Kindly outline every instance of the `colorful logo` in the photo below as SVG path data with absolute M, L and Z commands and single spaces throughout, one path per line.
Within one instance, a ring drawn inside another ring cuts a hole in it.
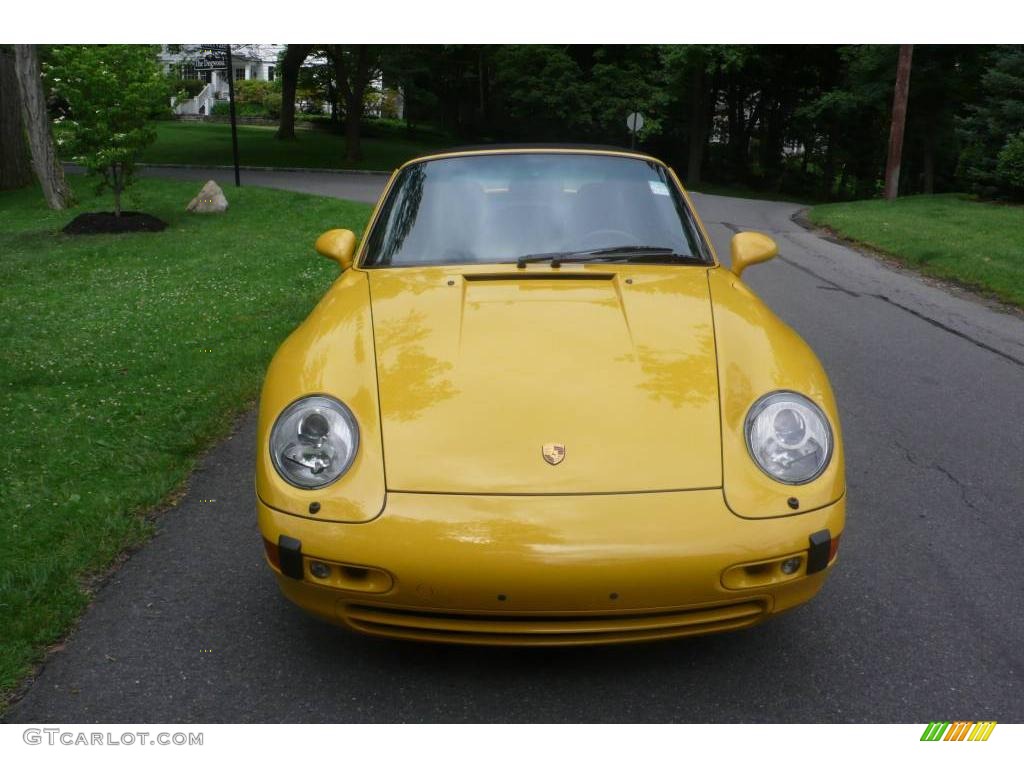
M 996 721 L 981 721 L 977 722 L 957 721 L 955 722 L 930 722 L 921 737 L 920 741 L 987 741 L 997 723 Z
M 552 465 L 558 465 L 565 457 L 566 450 L 564 444 L 556 443 L 547 443 L 542 446 L 542 455 L 545 461 Z

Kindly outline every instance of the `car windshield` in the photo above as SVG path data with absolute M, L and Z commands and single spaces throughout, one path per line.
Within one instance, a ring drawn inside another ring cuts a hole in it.
M 565 254 L 633 246 L 664 249 L 667 255 L 710 263 L 710 258 L 698 234 L 693 217 L 666 169 L 658 163 L 640 158 L 598 154 L 529 152 L 449 157 L 415 163 L 403 169 L 390 190 L 371 233 L 362 267 L 386 267 L 514 262 L 524 257 L 540 254 Z

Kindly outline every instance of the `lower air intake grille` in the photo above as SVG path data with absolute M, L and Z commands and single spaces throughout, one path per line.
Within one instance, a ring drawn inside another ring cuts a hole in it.
M 756 623 L 766 613 L 766 605 L 759 600 L 721 605 L 643 613 L 587 614 L 492 614 L 439 613 L 363 604 L 346 604 L 342 609 L 343 617 L 354 628 L 367 633 L 407 639 L 441 642 L 504 645 L 575 645 L 622 642 L 685 636 L 736 629 Z

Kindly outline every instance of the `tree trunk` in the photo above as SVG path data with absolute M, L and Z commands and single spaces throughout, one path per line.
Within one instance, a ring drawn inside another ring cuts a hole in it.
M 338 86 L 344 96 L 346 111 L 345 117 L 346 161 L 355 162 L 361 160 L 360 133 L 360 121 L 362 116 L 364 94 L 369 81 L 369 57 L 366 45 L 356 45 L 351 53 L 352 73 L 346 72 L 345 54 L 339 47 L 334 50 L 334 61 Z
M 340 108 L 338 94 L 338 90 L 335 84 L 329 83 L 327 87 L 329 104 L 330 104 L 330 121 L 332 125 L 336 124 L 340 122 Z
M 762 173 L 768 183 L 777 189 L 782 180 L 785 158 L 786 129 L 791 113 L 791 109 L 784 96 L 769 99 L 761 117 L 761 129 L 760 152 Z
M 930 124 L 925 141 L 924 152 L 922 162 L 923 188 L 923 193 L 927 195 L 934 194 L 935 167 L 934 166 L 936 138 L 933 124 Z
M 74 197 L 68 186 L 61 166 L 56 156 L 51 135 L 36 46 L 17 43 L 14 47 L 17 78 L 21 97 L 22 113 L 31 151 L 33 169 L 41 185 L 49 207 L 60 211 L 74 204 Z
M 823 164 L 823 169 L 822 180 L 824 196 L 826 200 L 831 200 L 833 196 L 833 191 L 835 183 L 835 146 L 837 138 L 837 131 L 834 123 L 829 126 L 827 142 Z
M 276 134 L 276 139 L 287 140 L 295 140 L 295 103 L 298 77 L 300 68 L 312 49 L 312 45 L 305 44 L 301 45 L 289 44 L 286 49 L 281 65 L 282 99 L 278 130 Z
M 741 173 L 741 179 L 748 184 L 752 178 L 750 157 L 751 153 L 751 143 L 755 128 L 761 120 L 761 114 L 764 108 L 766 97 L 763 90 L 750 113 L 749 118 L 745 117 L 746 111 L 746 97 L 741 103 L 741 112 L 739 116 L 739 122 L 742 133 L 741 142 L 738 146 L 739 152 L 735 160 Z
M 8 46 L 1 46 L 0 51 L 0 188 L 5 190 L 22 188 L 32 182 L 33 176 L 23 127 L 17 78 L 15 72 L 14 55 Z
M 111 168 L 112 184 L 114 199 L 115 217 L 120 217 L 122 211 L 121 204 L 121 196 L 123 184 L 123 169 L 119 172 L 118 166 L 115 162 Z
M 749 165 L 748 160 L 751 129 L 757 121 L 761 107 L 760 101 L 756 104 L 749 119 L 746 116 L 748 94 L 744 88 L 734 85 L 729 89 L 730 109 L 729 145 L 728 146 L 731 163 L 730 171 L 734 180 L 745 182 L 749 179 Z
M 483 116 L 485 112 L 485 69 L 483 48 L 478 49 L 478 87 L 479 109 L 480 115 Z
M 716 67 L 711 80 L 705 112 L 705 143 L 703 149 L 701 175 L 704 179 L 704 171 L 709 169 L 710 175 L 715 176 L 716 170 L 713 165 L 715 156 L 708 154 L 709 143 L 714 135 L 718 114 L 719 100 L 722 89 L 722 76 L 721 65 Z M 718 173 L 721 173 L 721 163 L 719 163 Z
M 739 99 L 735 83 L 730 83 L 725 90 L 728 134 L 728 143 L 726 149 L 727 155 L 725 164 L 727 173 L 735 174 L 736 156 L 738 152 L 737 147 L 739 143 L 739 117 L 740 109 L 738 105 Z
M 686 183 L 689 187 L 700 183 L 705 145 L 707 138 L 707 109 L 706 105 L 707 95 L 706 73 L 703 59 L 696 61 L 690 76 L 691 92 L 688 157 Z
M 801 160 L 801 177 L 805 179 L 807 174 L 809 161 L 814 149 L 814 139 L 812 135 L 802 141 L 803 147 L 803 152 Z
M 361 100 L 356 101 L 350 98 L 346 108 L 345 138 L 346 142 L 346 159 L 351 162 L 358 162 L 361 158 L 361 138 L 360 134 Z

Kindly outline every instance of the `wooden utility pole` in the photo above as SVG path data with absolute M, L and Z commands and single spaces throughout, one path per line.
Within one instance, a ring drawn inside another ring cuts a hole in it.
M 887 166 L 886 167 L 884 196 L 886 200 L 895 200 L 898 195 L 901 158 L 909 90 L 913 45 L 900 45 L 897 71 L 893 102 Z

